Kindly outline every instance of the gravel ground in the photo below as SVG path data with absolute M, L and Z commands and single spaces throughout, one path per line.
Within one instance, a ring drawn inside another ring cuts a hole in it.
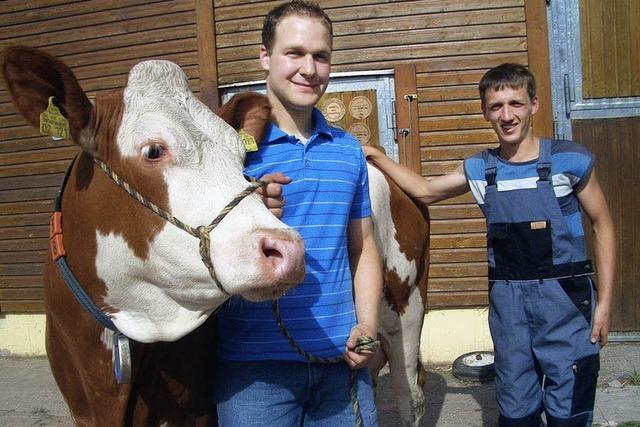
M 72 422 L 51 374 L 47 360 L 43 358 L 24 358 L 0 357 L 0 426 L 71 426 Z M 494 397 L 494 383 L 466 383 L 459 381 L 452 375 L 449 367 L 429 369 L 425 389 L 427 400 L 426 414 L 419 427 L 496 426 L 498 412 Z M 628 344 L 610 344 L 602 351 L 602 365 L 594 415 L 595 424 L 599 426 L 617 426 L 624 422 L 636 421 L 629 426 L 640 427 L 640 385 L 633 385 L 631 378 L 640 376 L 640 343 Z M 384 427 L 399 426 L 400 422 L 388 373 L 384 369 L 380 378 L 377 397 L 380 425 Z

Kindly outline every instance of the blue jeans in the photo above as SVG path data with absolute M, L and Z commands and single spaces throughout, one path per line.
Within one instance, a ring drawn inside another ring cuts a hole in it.
M 289 361 L 232 361 L 218 359 L 214 397 L 217 408 L 219 427 L 233 427 L 265 426 L 272 427 L 308 426 L 344 427 L 355 426 L 355 416 L 350 397 L 350 370 L 346 363 L 332 364 L 323 364 Z M 357 394 L 364 426 L 377 426 L 377 415 L 369 370 L 365 368 L 359 371 L 357 377 Z

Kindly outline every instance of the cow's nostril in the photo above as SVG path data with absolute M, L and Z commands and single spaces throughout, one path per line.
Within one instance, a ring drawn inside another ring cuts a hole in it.
M 263 247 L 263 254 L 268 258 L 281 258 L 284 256 L 281 252 L 274 248 Z
M 275 278 L 281 283 L 299 283 L 302 279 L 304 275 L 304 246 L 300 240 L 288 238 L 277 234 L 264 236 L 260 239 L 260 255 L 264 256 L 264 261 L 270 275 Z
M 276 268 L 284 262 L 287 262 L 286 258 L 287 258 L 285 251 L 286 247 L 283 248 L 282 241 L 281 243 L 278 239 L 274 239 L 267 237 L 261 239 L 260 246 L 262 254 L 274 269 Z

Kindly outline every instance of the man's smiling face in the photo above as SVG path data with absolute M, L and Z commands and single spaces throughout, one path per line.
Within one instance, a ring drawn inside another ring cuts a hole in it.
M 263 46 L 260 53 L 260 59 L 263 69 L 268 72 L 267 82 L 269 96 L 273 104 L 279 103 L 287 110 L 303 111 L 310 110 L 318 101 L 325 91 L 328 84 L 331 65 L 331 37 L 327 28 L 319 18 L 297 15 L 293 14 L 283 18 L 276 27 L 274 42 L 270 52 Z
M 505 86 L 498 89 L 491 88 L 487 90 L 484 95 L 483 112 L 484 118 L 490 122 L 499 139 L 500 143 L 518 144 L 531 135 L 531 119 L 538 109 L 538 102 L 537 97 L 530 99 L 525 87 L 515 87 Z

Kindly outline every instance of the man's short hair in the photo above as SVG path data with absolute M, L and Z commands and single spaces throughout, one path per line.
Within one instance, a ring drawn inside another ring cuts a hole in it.
M 485 101 L 485 93 L 488 89 L 501 90 L 507 86 L 513 89 L 525 87 L 531 101 L 536 97 L 536 85 L 534 76 L 527 68 L 522 65 L 513 63 L 505 63 L 488 70 L 479 82 L 479 89 L 481 101 L 483 106 Z
M 271 52 L 274 43 L 276 27 L 281 20 L 287 16 L 292 15 L 297 15 L 310 17 L 320 19 L 327 29 L 329 33 L 331 42 L 333 37 L 332 21 L 320 6 L 315 2 L 300 0 L 293 0 L 282 4 L 270 10 L 264 19 L 262 30 L 262 43 L 267 50 Z

